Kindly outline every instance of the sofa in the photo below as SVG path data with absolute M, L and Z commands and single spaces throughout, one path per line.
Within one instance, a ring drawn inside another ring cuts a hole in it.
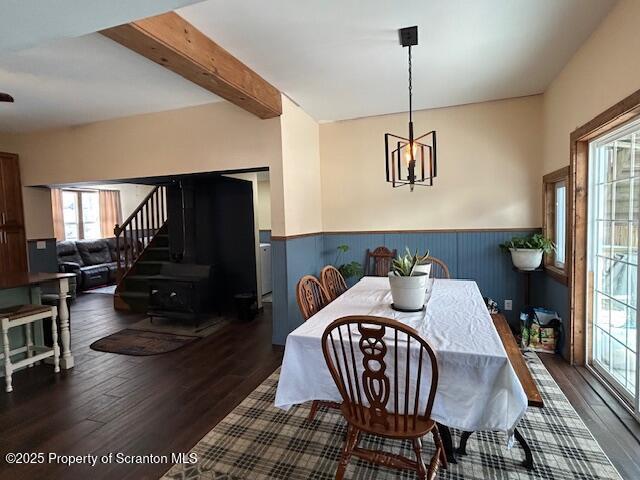
M 75 274 L 75 287 L 70 290 L 82 291 L 97 287 L 115 283 L 117 278 L 117 264 L 118 252 L 116 252 L 116 245 L 115 238 L 105 238 L 107 239 L 68 241 L 59 241 L 56 245 L 59 272 Z M 124 258 L 125 245 L 120 245 L 120 258 Z

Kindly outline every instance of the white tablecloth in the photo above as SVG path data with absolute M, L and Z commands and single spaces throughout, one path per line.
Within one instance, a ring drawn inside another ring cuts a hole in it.
M 388 278 L 366 277 L 287 336 L 285 351 L 275 402 L 276 406 L 284 409 L 311 400 L 341 401 L 340 396 L 326 365 L 321 349 L 321 336 L 327 325 L 336 319 L 348 315 L 372 315 L 395 319 L 415 328 L 436 352 L 439 370 L 438 388 L 432 412 L 432 419 L 447 426 L 469 431 L 482 430 L 504 431 L 510 434 L 526 411 L 528 399 L 511 365 L 475 282 L 459 280 L 434 280 L 425 311 L 418 313 L 401 313 L 390 308 L 391 300 Z

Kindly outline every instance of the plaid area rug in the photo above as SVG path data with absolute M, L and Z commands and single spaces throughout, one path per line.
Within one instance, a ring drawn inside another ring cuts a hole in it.
M 346 423 L 337 411 L 321 409 L 313 422 L 306 421 L 310 404 L 305 404 L 285 412 L 273 406 L 279 371 L 276 371 L 210 432 L 191 450 L 197 454 L 197 464 L 176 464 L 164 475 L 163 480 L 220 480 L 253 479 L 329 480 L 334 478 L 346 430 Z M 458 463 L 449 465 L 448 470 L 439 469 L 438 479 L 546 479 L 550 480 L 589 479 L 620 479 L 619 475 L 536 354 L 527 353 L 527 361 L 545 402 L 544 409 L 530 408 L 518 427 L 528 441 L 534 455 L 535 471 L 529 472 L 521 465 L 524 455 L 520 447 L 506 448 L 504 434 L 488 432 L 475 432 L 467 444 L 467 456 L 458 456 Z M 414 479 L 414 472 L 383 468 L 352 458 L 345 477 L 352 479 Z M 409 445 L 399 441 L 364 436 L 361 444 L 367 448 L 379 448 L 413 458 Z M 432 437 L 427 435 L 423 443 L 425 462 L 430 459 L 434 449 Z M 455 445 L 459 445 L 459 432 L 452 430 Z

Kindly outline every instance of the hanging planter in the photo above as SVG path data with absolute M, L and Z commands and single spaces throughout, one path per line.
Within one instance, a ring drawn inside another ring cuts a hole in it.
M 544 253 L 550 253 L 555 250 L 555 245 L 551 240 L 541 234 L 535 234 L 528 237 L 515 237 L 499 246 L 504 252 L 509 251 L 511 256 L 514 267 L 520 270 L 527 271 L 531 271 L 535 270 L 541 265 Z

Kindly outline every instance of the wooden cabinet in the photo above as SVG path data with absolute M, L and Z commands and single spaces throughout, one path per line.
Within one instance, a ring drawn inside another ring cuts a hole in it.
M 0 274 L 21 271 L 27 271 L 27 258 L 23 211 L 22 194 L 18 156 L 13 154 L 0 152 Z
M 0 226 L 24 226 L 22 198 L 20 174 L 18 156 L 12 154 L 0 153 L 0 179 L 1 183 L 0 196 Z

